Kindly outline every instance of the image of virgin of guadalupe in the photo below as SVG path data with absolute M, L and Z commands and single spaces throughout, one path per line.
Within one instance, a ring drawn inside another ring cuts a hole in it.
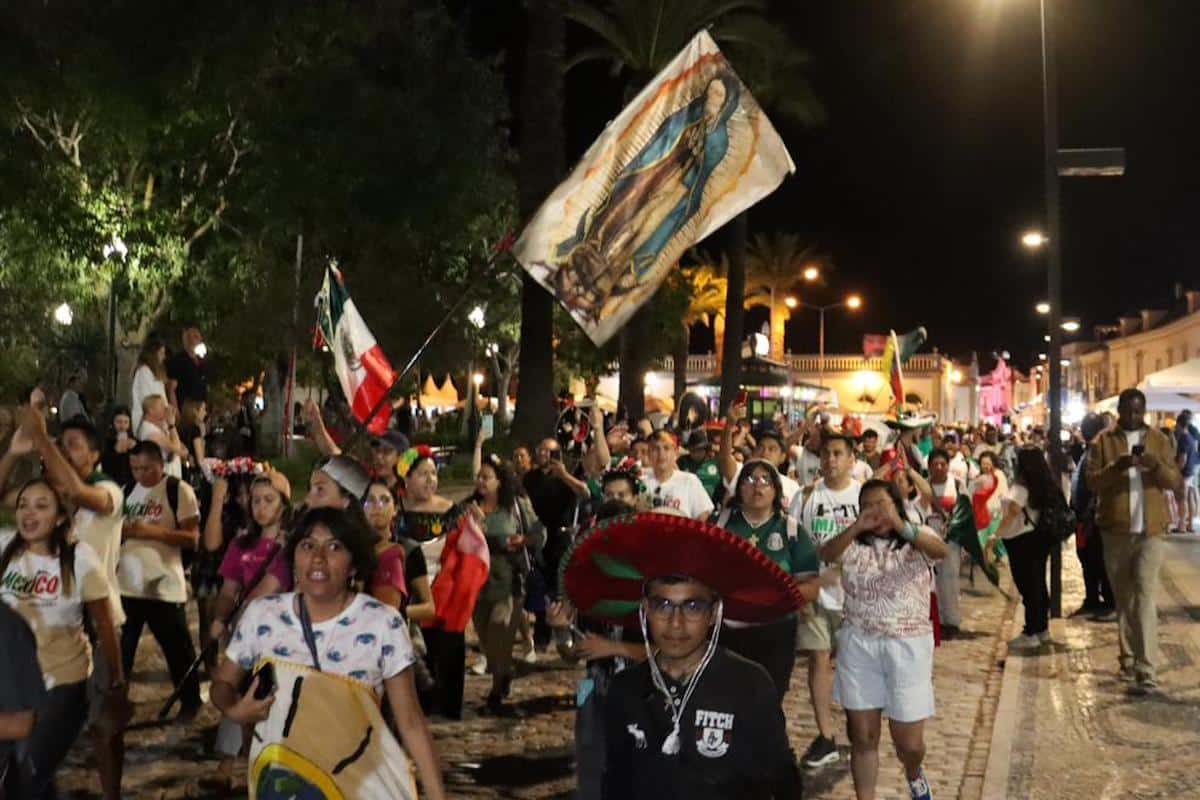
M 636 156 L 615 176 L 610 194 L 582 216 L 575 234 L 555 249 L 556 260 L 562 266 L 554 275 L 559 299 L 572 310 L 582 312 L 595 322 L 608 315 L 602 312 L 611 299 L 632 291 L 645 277 L 670 241 L 702 207 L 706 185 L 729 149 L 728 123 L 740 101 L 740 82 L 728 71 L 709 80 L 702 95 L 666 118 Z

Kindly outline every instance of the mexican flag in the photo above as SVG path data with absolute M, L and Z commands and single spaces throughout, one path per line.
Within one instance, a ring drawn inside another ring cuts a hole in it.
M 386 430 L 391 411 L 390 406 L 384 402 L 372 420 L 367 418 L 384 397 L 395 380 L 395 373 L 387 358 L 362 319 L 347 291 L 340 271 L 331 264 L 327 269 L 322 287 L 315 300 L 317 323 L 315 346 L 326 346 L 333 354 L 336 372 L 345 396 L 349 399 L 354 416 L 373 434 L 380 435 Z
M 925 342 L 927 338 L 927 331 L 923 326 L 899 337 L 894 330 L 890 331 L 883 357 L 882 372 L 890 387 L 893 395 L 891 410 L 898 412 L 904 401 L 903 377 L 902 367 Z

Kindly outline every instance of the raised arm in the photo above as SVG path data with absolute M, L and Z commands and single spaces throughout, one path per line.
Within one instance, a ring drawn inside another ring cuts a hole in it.
M 727 482 L 734 480 L 738 469 L 738 463 L 733 455 L 733 437 L 739 421 L 745 417 L 746 409 L 745 404 L 733 403 L 725 419 L 725 424 L 722 431 L 718 456 L 718 464 L 723 480 Z
M 84 507 L 103 516 L 113 513 L 114 505 L 111 494 L 98 486 L 85 483 L 70 464 L 48 434 L 44 417 L 31 406 L 23 406 L 19 412 L 21 426 L 41 458 L 47 474 L 53 484 L 62 488 L 67 497 L 76 505 Z
M 307 433 L 323 456 L 330 457 L 341 454 L 341 449 L 333 440 L 325 426 L 321 412 L 316 403 L 311 398 L 304 405 L 303 412 Z

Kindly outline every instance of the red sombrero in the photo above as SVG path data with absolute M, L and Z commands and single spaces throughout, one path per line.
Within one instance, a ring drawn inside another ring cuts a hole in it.
M 635 619 L 646 580 L 669 575 L 686 575 L 706 585 L 722 597 L 725 618 L 745 622 L 759 622 L 780 618 L 804 604 L 797 583 L 779 567 L 748 542 L 723 529 L 687 518 L 648 512 L 609 518 L 581 535 L 563 560 L 562 585 L 574 605 L 586 616 L 624 620 Z

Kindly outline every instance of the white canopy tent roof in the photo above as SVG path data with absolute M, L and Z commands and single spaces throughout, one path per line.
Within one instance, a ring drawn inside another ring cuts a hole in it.
M 1146 399 L 1146 411 L 1175 413 L 1187 409 L 1200 411 L 1200 399 L 1195 397 L 1167 390 L 1143 389 Z M 1114 395 L 1096 402 L 1092 407 L 1092 412 L 1117 414 L 1118 395 Z
M 1138 384 L 1138 388 L 1145 392 L 1152 391 L 1165 391 L 1188 395 L 1193 394 L 1200 395 L 1200 358 L 1195 358 L 1146 376 L 1144 380 Z

